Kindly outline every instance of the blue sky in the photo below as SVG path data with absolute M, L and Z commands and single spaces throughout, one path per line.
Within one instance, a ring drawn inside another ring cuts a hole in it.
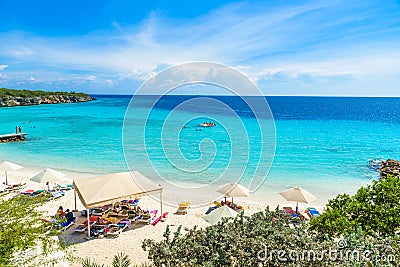
M 175 64 L 194 61 L 210 61 L 229 65 L 248 75 L 266 95 L 303 95 L 400 96 L 400 1 L 389 0 L 375 1 L 364 0 L 342 1 L 283 1 L 279 0 L 251 1 L 138 1 L 129 0 L 109 1 L 24 1 L 0 0 L 0 87 L 53 90 L 84 91 L 89 93 L 132 94 L 140 84 L 158 71 Z

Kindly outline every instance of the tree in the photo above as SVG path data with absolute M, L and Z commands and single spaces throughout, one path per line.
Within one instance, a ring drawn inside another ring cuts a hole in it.
M 41 221 L 42 214 L 35 209 L 49 199 L 48 196 L 44 195 L 43 196 L 31 197 L 20 195 L 7 199 L 0 200 L 0 266 L 7 266 L 11 264 L 13 256 L 28 249 L 33 248 L 40 244 L 45 255 L 54 251 L 55 250 L 60 248 L 60 243 L 52 238 L 51 237 L 53 233 L 50 231 L 48 225 Z M 22 261 L 26 266 L 33 258 L 20 258 L 19 261 Z
M 327 205 L 323 214 L 311 221 L 311 228 L 319 232 L 328 234 L 332 236 L 339 236 L 345 233 L 355 232 L 359 227 L 366 234 L 374 236 L 380 235 L 387 236 L 394 236 L 396 232 L 400 229 L 400 178 L 389 176 L 385 179 L 375 180 L 372 184 L 365 187 L 361 187 L 353 197 L 346 194 L 339 195 L 334 199 L 330 200 Z

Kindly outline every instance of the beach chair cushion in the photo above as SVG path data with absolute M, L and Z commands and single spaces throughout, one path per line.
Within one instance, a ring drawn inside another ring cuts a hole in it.
M 307 207 L 307 212 L 311 218 L 312 218 L 316 217 L 320 215 L 320 213 L 317 209 L 310 207 L 308 209 Z
M 76 221 L 76 217 L 73 217 L 73 219 L 69 221 L 67 221 L 65 222 L 60 224 L 60 225 L 63 229 L 64 231 L 66 230 L 73 225 L 74 225 L 75 221 Z
M 178 210 L 174 213 L 178 215 L 183 215 L 187 214 L 187 209 L 189 208 L 190 202 L 183 202 L 178 204 Z
M 63 191 L 58 191 L 53 193 L 52 193 L 51 197 L 54 199 L 56 199 L 64 196 L 65 194 L 65 192 Z

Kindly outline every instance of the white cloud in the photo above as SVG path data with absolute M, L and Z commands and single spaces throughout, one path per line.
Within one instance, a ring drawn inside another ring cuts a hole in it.
M 0 65 L 0 71 L 2 71 L 10 66 L 6 65 Z
M 34 75 L 44 81 L 65 83 L 72 82 L 99 84 L 118 86 L 129 81 L 144 81 L 157 72 L 175 64 L 193 61 L 213 61 L 234 66 L 255 81 L 267 80 L 282 84 L 292 84 L 295 79 L 307 86 L 303 79 L 307 77 L 310 87 L 328 80 L 350 88 L 349 77 L 356 81 L 368 77 L 381 81 L 387 75 L 400 75 L 400 62 L 398 42 L 394 42 L 400 32 L 399 28 L 393 28 L 385 33 L 384 28 L 390 24 L 391 20 L 379 19 L 379 28 L 374 25 L 373 18 L 384 18 L 372 4 L 361 1 L 322 1 L 280 6 L 273 1 L 257 4 L 245 2 L 226 5 L 205 15 L 188 20 L 166 18 L 156 12 L 152 12 L 140 25 L 122 26 L 114 21 L 112 30 L 101 30 L 83 36 L 67 37 L 53 37 L 35 36 L 29 33 L 0 33 L 0 58 L 11 58 L 18 62 L 22 62 L 19 69 L 8 73 L 15 78 L 19 75 Z M 44 66 L 39 70 L 32 70 L 29 65 Z M 8 65 L 0 65 L 0 70 L 4 70 Z
M 108 85 L 113 86 L 114 85 L 114 81 L 110 79 L 106 79 L 104 82 Z

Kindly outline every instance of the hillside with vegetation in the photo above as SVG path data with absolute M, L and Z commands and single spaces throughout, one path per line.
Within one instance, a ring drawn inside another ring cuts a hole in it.
M 96 99 L 87 94 L 80 92 L 69 92 L 57 91 L 53 92 L 38 90 L 18 90 L 14 89 L 0 88 L 0 107 L 25 106 L 32 105 L 47 104 L 70 103 L 85 102 L 94 100 Z

